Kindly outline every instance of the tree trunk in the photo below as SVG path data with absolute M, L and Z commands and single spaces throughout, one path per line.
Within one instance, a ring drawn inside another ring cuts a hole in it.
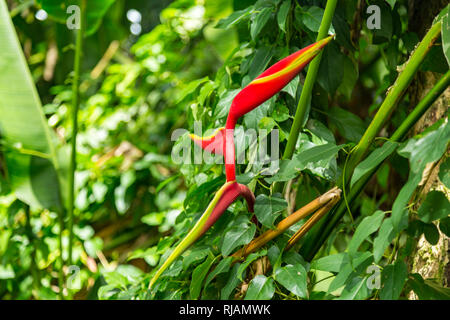
M 449 287 L 450 281 L 450 265 L 449 261 L 450 255 L 450 238 L 441 233 L 438 243 L 434 246 L 429 243 L 423 235 L 418 239 L 415 250 L 409 262 L 410 272 L 421 274 L 424 279 L 433 279 L 440 285 Z M 447 0 L 429 1 L 410 0 L 409 3 L 409 30 L 417 33 L 420 40 L 423 37 L 431 25 L 434 18 L 448 3 Z M 447 89 L 441 96 L 425 114 L 415 126 L 412 135 L 418 134 L 446 115 L 450 101 L 450 89 Z M 409 92 L 411 104 L 411 109 L 417 104 L 434 85 L 442 75 L 430 72 L 419 72 L 412 83 Z M 432 190 L 444 190 L 443 186 L 438 177 L 440 164 L 444 161 L 439 161 L 438 163 L 430 164 L 425 171 L 422 181 L 423 190 L 421 195 L 425 195 Z M 417 297 L 412 291 L 409 296 L 410 299 L 417 299 Z M 417 203 L 415 209 L 419 209 L 420 203 Z M 446 192 L 447 198 L 450 199 L 450 195 Z

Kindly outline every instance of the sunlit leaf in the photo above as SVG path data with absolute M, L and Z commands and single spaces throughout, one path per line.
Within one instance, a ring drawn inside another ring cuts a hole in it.
M 267 300 L 271 299 L 275 291 L 274 280 L 263 275 L 259 275 L 252 279 L 249 286 L 247 293 L 244 300 Z

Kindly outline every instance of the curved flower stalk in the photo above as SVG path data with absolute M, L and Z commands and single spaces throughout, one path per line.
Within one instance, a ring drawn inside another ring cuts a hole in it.
M 278 62 L 265 71 L 239 92 L 232 102 L 225 126 L 216 130 L 213 135 L 206 137 L 201 137 L 191 134 L 191 139 L 206 151 L 224 155 L 226 176 L 226 183 L 219 189 L 201 217 L 185 238 L 181 241 L 154 275 L 148 287 L 151 288 L 164 271 L 170 266 L 172 262 L 205 233 L 240 195 L 246 200 L 249 211 L 253 212 L 255 197 L 251 190 L 246 186 L 236 182 L 235 161 L 234 129 L 239 118 L 257 107 L 276 94 L 294 78 L 320 51 L 324 46 L 332 40 L 334 36 L 330 36 L 294 53 Z

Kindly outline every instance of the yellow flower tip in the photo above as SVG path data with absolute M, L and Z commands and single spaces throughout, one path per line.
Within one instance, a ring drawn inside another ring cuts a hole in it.
M 332 34 L 327 37 L 319 41 L 318 42 L 319 46 L 322 47 L 329 43 L 330 42 L 335 39 L 336 35 L 334 34 Z
M 217 134 L 222 130 L 226 128 L 223 127 L 219 127 L 221 128 L 216 129 L 213 134 L 204 137 L 196 135 L 192 133 L 189 134 L 190 139 L 194 140 L 195 141 L 208 141 L 214 139 Z

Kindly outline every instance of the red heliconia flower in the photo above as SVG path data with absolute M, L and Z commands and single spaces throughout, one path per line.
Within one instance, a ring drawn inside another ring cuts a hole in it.
M 329 36 L 298 51 L 281 60 L 269 68 L 260 75 L 239 92 L 233 100 L 230 109 L 227 119 L 225 128 L 217 129 L 215 133 L 208 137 L 201 137 L 194 135 L 190 135 L 191 139 L 197 144 L 207 151 L 224 155 L 227 181 L 231 181 L 235 180 L 235 171 L 234 142 L 233 131 L 238 120 L 241 117 L 266 101 L 284 88 L 322 49 L 327 44 L 332 40 L 334 36 Z
M 205 150 L 212 153 L 224 155 L 226 176 L 226 182 L 218 191 L 199 220 L 187 235 L 177 246 L 154 275 L 150 282 L 150 289 L 160 275 L 169 267 L 172 262 L 205 233 L 240 195 L 246 200 L 249 211 L 253 212 L 255 197 L 248 187 L 236 182 L 234 131 L 238 119 L 263 103 L 277 93 L 293 79 L 320 51 L 334 36 L 330 36 L 292 54 L 273 65 L 240 91 L 231 104 L 225 127 L 217 129 L 214 134 L 208 137 L 199 137 L 195 135 L 190 135 L 191 139 Z

